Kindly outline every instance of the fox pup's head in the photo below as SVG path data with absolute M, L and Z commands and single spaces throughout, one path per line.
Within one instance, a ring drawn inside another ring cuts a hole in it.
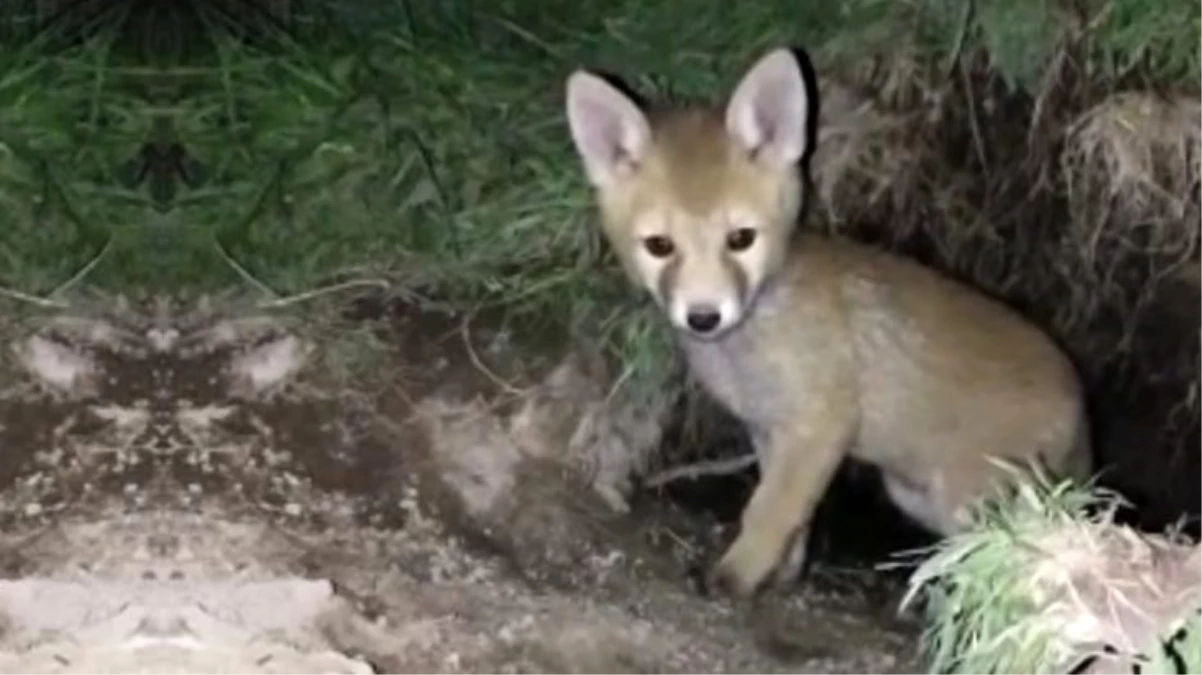
M 806 148 L 810 104 L 802 69 L 793 53 L 780 48 L 762 57 L 742 78 L 723 109 L 678 109 L 650 115 L 602 77 L 578 70 L 567 81 L 567 115 L 573 141 L 598 198 L 605 233 L 632 279 L 648 289 L 678 328 L 699 339 L 716 339 L 741 324 L 764 284 L 779 270 L 800 209 L 804 191 L 798 164 Z

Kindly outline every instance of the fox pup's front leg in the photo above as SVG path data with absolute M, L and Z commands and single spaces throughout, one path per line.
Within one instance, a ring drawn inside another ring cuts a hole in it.
M 737 598 L 747 598 L 755 594 L 768 576 L 783 563 L 795 571 L 804 563 L 805 540 L 813 513 L 844 456 L 853 435 L 856 421 L 855 408 L 848 401 L 814 401 L 801 411 L 791 427 L 774 430 L 770 435 L 760 482 L 742 514 L 740 531 L 736 539 L 711 571 L 708 586 Z
M 778 564 L 774 573 L 772 584 L 777 587 L 783 588 L 789 585 L 799 577 L 807 557 L 809 533 L 805 530 L 795 534 L 782 561 Z M 759 427 L 752 427 L 749 431 L 758 462 L 761 468 L 769 465 L 771 449 L 770 444 L 771 435 Z

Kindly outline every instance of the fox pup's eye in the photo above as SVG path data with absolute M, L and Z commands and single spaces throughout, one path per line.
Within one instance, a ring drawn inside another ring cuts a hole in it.
M 726 241 L 728 247 L 731 251 L 739 252 L 749 249 L 756 239 L 756 231 L 751 228 L 739 228 L 728 233 Z
M 670 238 L 660 235 L 654 235 L 644 239 L 643 243 L 646 249 L 653 257 L 660 258 L 671 256 L 675 249 L 674 244 Z

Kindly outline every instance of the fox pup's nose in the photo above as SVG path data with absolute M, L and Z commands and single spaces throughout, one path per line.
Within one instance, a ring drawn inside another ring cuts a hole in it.
M 687 319 L 687 323 L 690 328 L 698 333 L 708 333 L 717 327 L 721 321 L 721 315 L 718 310 L 711 306 L 706 305 L 693 307 L 688 310 Z

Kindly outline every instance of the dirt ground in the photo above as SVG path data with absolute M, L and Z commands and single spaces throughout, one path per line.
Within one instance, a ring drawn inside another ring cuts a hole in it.
M 506 368 L 508 337 L 502 329 L 465 328 L 460 316 L 391 311 L 376 336 L 389 350 L 361 380 L 329 366 L 332 343 L 278 318 L 173 310 L 166 301 L 155 311 L 120 317 L 68 317 L 0 327 L 11 349 L 0 359 L 4 374 L 0 407 L 0 672 L 917 672 L 916 619 L 897 616 L 898 578 L 874 570 L 827 565 L 755 614 L 698 593 L 689 574 L 734 533 L 710 515 L 623 485 L 630 461 L 596 461 L 600 449 L 649 443 L 649 422 L 637 415 L 592 421 L 590 471 L 554 453 L 557 446 L 581 447 L 581 402 L 565 413 L 565 390 L 605 399 L 605 387 L 576 387 L 561 353 Z

